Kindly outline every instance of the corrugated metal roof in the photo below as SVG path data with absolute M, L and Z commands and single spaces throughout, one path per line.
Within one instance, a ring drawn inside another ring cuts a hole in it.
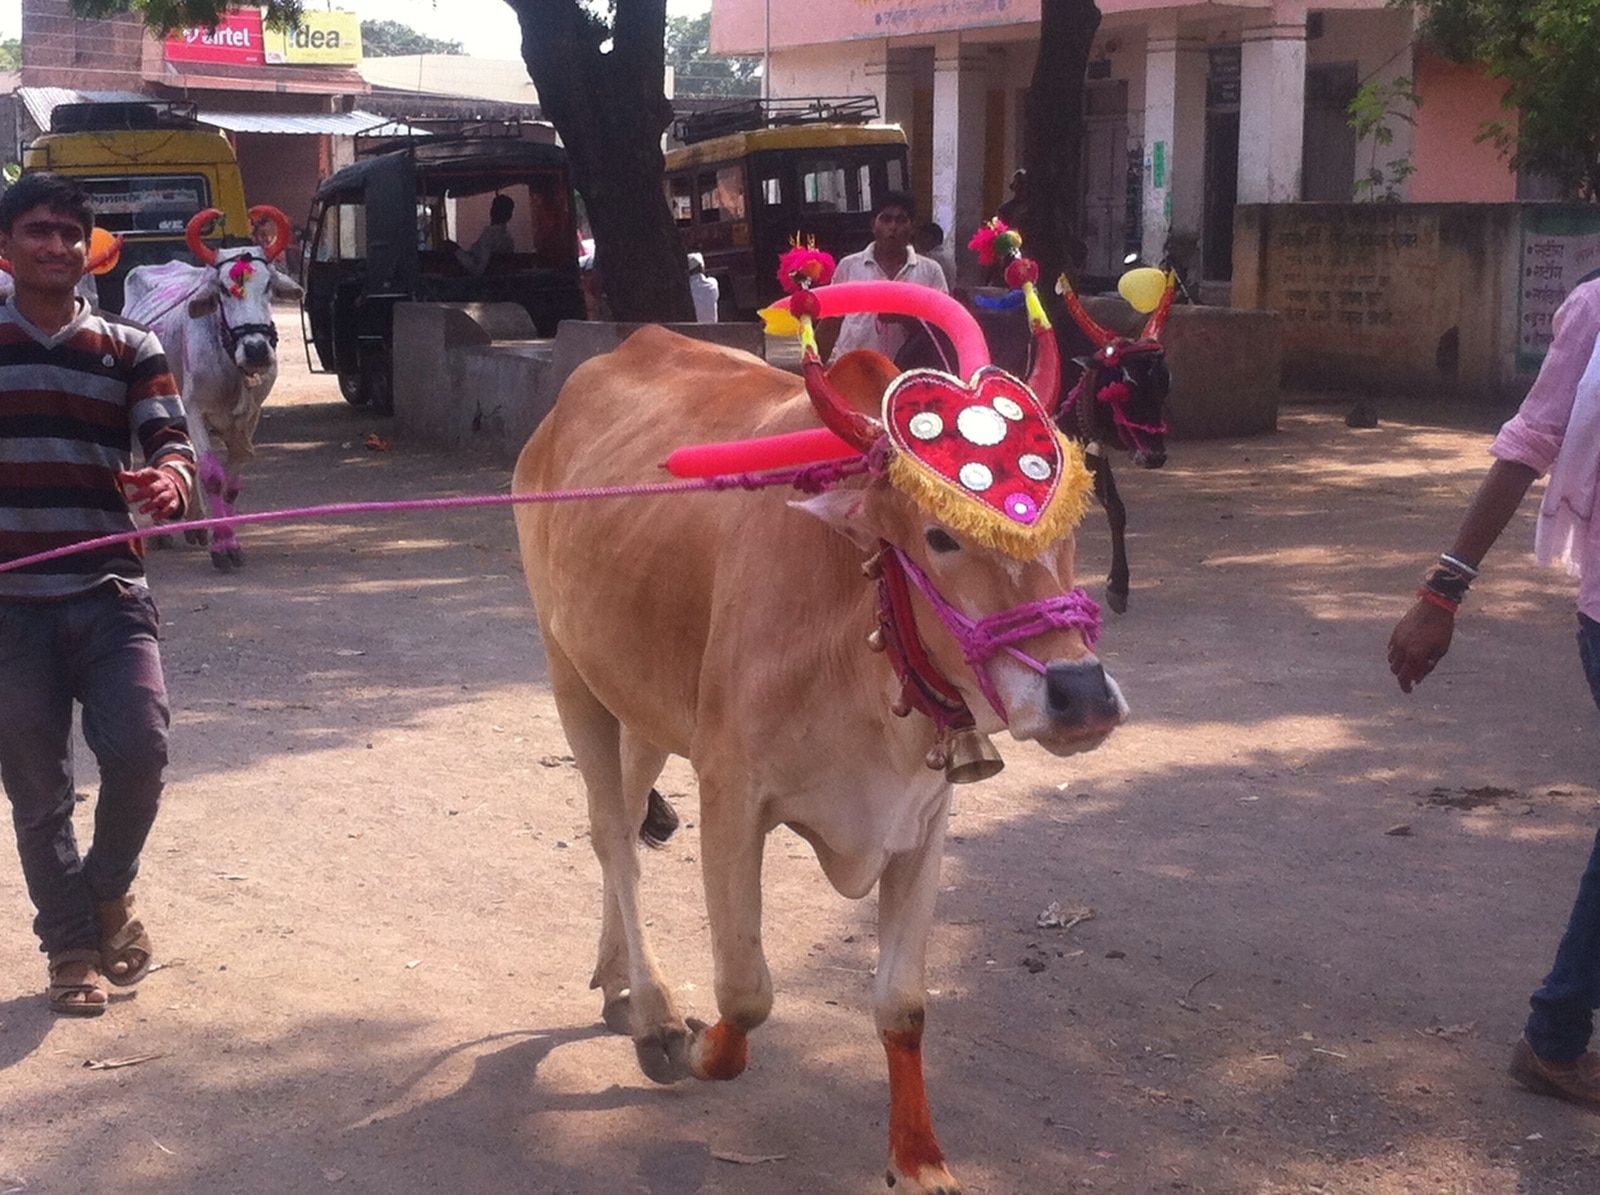
M 87 102 L 151 102 L 151 98 L 138 92 L 117 90 L 99 91 L 82 91 L 70 88 L 29 86 L 16 88 L 16 93 L 22 100 L 35 125 L 43 131 L 50 131 L 52 114 L 57 105 Z
M 285 134 L 335 134 L 352 135 L 380 130 L 387 135 L 421 135 L 424 130 L 416 130 L 382 115 L 358 110 L 344 113 L 311 114 L 237 113 L 202 110 L 197 115 L 201 122 L 233 132 Z

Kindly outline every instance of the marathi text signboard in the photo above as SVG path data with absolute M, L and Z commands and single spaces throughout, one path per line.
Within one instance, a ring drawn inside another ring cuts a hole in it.
M 1600 211 L 1565 209 L 1543 211 L 1532 207 L 1523 212 L 1521 276 L 1518 294 L 1518 322 L 1517 371 L 1534 372 L 1539 368 L 1553 338 L 1553 316 L 1573 287 L 1584 277 L 1600 268 Z
M 353 65 L 363 58 L 359 14 L 345 11 L 315 11 L 307 9 L 303 13 L 299 24 L 283 31 L 265 30 L 265 61 L 270 64 L 330 64 Z
M 259 65 L 264 63 L 263 28 L 259 8 L 231 10 L 214 29 L 203 27 L 184 28 L 168 36 L 164 43 L 165 59 L 170 62 L 225 63 L 239 65 Z

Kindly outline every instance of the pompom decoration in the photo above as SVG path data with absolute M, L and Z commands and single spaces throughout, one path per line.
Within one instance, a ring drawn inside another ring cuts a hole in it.
M 1014 257 L 1006 267 L 1004 277 L 1008 286 L 1019 291 L 1027 283 L 1038 283 L 1039 269 L 1036 263 L 1030 259 L 1019 255 Z
M 1125 382 L 1117 381 L 1109 384 L 1100 389 L 1097 396 L 1100 401 L 1116 404 L 1126 403 L 1131 393 L 1129 386 Z
M 969 242 L 969 248 L 977 252 L 981 265 L 992 265 L 997 259 L 1016 256 L 1020 251 L 1022 244 L 1021 234 L 1007 227 L 1004 221 L 997 217 L 981 225 Z
M 253 273 L 253 268 L 248 257 L 242 257 L 235 260 L 229 268 L 228 275 L 230 280 L 228 288 L 233 297 L 242 298 L 245 294 L 245 284 Z
M 816 320 L 821 318 L 821 304 L 817 296 L 811 292 L 808 287 L 797 291 L 789 303 L 789 311 L 796 318 L 808 318 Z
M 785 293 L 791 294 L 817 286 L 822 286 L 830 283 L 836 268 L 836 261 L 831 255 L 810 245 L 796 244 L 780 257 L 777 273 L 777 278 Z

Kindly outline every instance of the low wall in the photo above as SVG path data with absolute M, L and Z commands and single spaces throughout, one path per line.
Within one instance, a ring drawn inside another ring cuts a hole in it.
M 613 349 L 642 325 L 575 321 L 563 321 L 553 339 L 539 339 L 526 311 L 516 304 L 407 303 L 396 306 L 394 318 L 394 409 L 396 430 L 412 439 L 445 448 L 479 450 L 512 461 L 552 405 L 568 376 L 585 359 Z M 763 338 L 758 326 L 738 324 L 670 324 L 674 331 L 762 354 Z
M 1305 203 L 1239 206 L 1235 211 L 1232 299 L 1242 305 L 1271 309 L 1282 315 L 1283 384 L 1298 388 L 1446 397 L 1481 407 L 1515 402 L 1525 393 L 1549 343 L 1553 311 L 1579 278 L 1600 264 L 1600 209 L 1551 204 Z

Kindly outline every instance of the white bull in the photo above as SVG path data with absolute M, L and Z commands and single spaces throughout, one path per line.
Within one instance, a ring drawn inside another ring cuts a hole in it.
M 274 223 L 277 232 L 271 245 L 212 249 L 201 240 L 201 229 L 221 214 L 212 208 L 199 213 L 189 222 L 187 240 L 200 265 L 177 261 L 135 268 L 126 277 L 123 316 L 156 330 L 182 395 L 199 458 L 199 473 L 205 506 L 216 518 L 233 515 L 238 498 L 240 468 L 254 456 L 253 434 L 277 375 L 277 333 L 272 316 L 272 299 L 299 299 L 302 288 L 270 265 L 288 246 L 290 223 L 280 210 L 263 204 L 249 210 L 253 222 L 265 217 Z M 211 538 L 211 561 L 222 572 L 243 565 L 244 557 L 232 527 L 220 527 Z M 214 439 L 223 444 L 221 459 L 213 447 Z
M 980 779 L 998 768 L 997 756 L 960 759 L 912 688 L 946 685 L 945 704 L 977 722 L 968 739 L 1005 729 L 1060 756 L 1098 745 L 1128 709 L 1088 646 L 1095 607 L 1074 588 L 1071 520 L 1027 552 L 1000 552 L 934 515 L 882 472 L 797 503 L 786 489 L 518 505 L 516 515 L 524 566 L 541 625 L 558 712 L 587 790 L 593 845 L 604 875 L 603 919 L 593 986 L 602 990 L 605 1024 L 632 1035 L 641 1070 L 655 1081 L 735 1078 L 748 1062 L 748 1034 L 768 1017 L 774 994 L 760 939 L 763 837 L 784 824 L 808 840 L 833 887 L 852 899 L 878 888 L 879 949 L 873 1010 L 889 1066 L 889 1182 L 918 1195 L 958 1193 L 933 1131 L 922 1074 L 926 941 L 931 928 L 951 790 L 947 764 Z M 810 357 L 807 396 L 796 377 L 746 355 L 649 327 L 575 371 L 515 466 L 516 493 L 650 481 L 674 445 L 794 432 L 824 421 L 882 454 L 884 422 L 870 417 L 895 370 L 877 353 L 850 353 L 825 377 Z M 716 1025 L 684 1020 L 647 939 L 636 838 L 652 785 L 670 753 L 689 759 L 699 780 L 702 873 L 715 963 Z M 1056 435 L 1030 394 L 977 400 L 958 419 L 990 442 L 1032 403 L 1041 439 Z M 923 589 L 900 590 L 899 615 L 862 569 L 909 566 L 958 611 L 948 627 Z M 984 617 L 1000 643 L 985 651 L 957 641 L 961 617 Z M 1088 481 L 1076 448 L 1061 447 L 1059 467 Z M 921 646 L 927 658 L 909 681 L 900 667 Z M 1031 477 L 1042 471 L 1034 455 L 1013 456 Z M 920 413 L 913 434 L 935 430 Z

